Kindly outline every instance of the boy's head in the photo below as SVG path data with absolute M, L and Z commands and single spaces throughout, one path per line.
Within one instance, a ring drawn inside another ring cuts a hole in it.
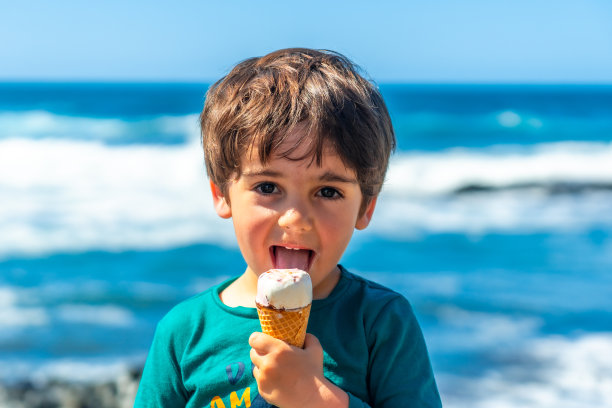
M 395 147 L 395 138 L 389 115 L 382 97 L 374 85 L 361 76 L 354 65 L 345 57 L 335 52 L 296 48 L 276 51 L 265 56 L 246 60 L 240 63 L 226 76 L 214 84 L 208 91 L 204 108 L 200 118 L 207 171 L 212 182 L 225 192 L 228 181 L 241 175 L 241 163 L 246 154 L 256 152 L 262 164 L 275 155 L 296 160 L 293 154 L 301 144 L 307 146 L 306 155 L 297 159 L 310 158 L 319 165 L 324 148 L 332 147 L 347 167 L 355 170 L 363 197 L 361 210 L 380 192 L 387 168 L 390 154 Z M 305 137 L 297 141 L 297 145 L 279 150 L 285 139 L 298 125 L 306 127 Z

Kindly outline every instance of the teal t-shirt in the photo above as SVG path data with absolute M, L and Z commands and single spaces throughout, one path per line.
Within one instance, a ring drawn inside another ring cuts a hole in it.
M 348 393 L 351 407 L 440 407 L 441 403 L 422 333 L 409 302 L 401 295 L 387 288 L 353 274 L 340 266 L 342 272 L 339 282 L 327 298 L 313 301 L 307 331 L 318 338 L 324 350 L 324 376 Z M 253 331 L 262 331 L 255 308 L 229 307 L 220 301 L 219 294 L 233 279 L 216 286 L 177 305 L 158 324 L 137 394 L 135 407 L 167 407 L 254 408 L 271 406 L 259 396 L 256 382 L 253 376 L 248 339 Z

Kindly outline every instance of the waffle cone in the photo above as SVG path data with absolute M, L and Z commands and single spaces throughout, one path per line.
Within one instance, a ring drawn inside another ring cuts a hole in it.
M 257 304 L 257 309 L 262 330 L 262 332 L 284 341 L 297 347 L 303 348 L 305 337 L 311 306 L 310 304 L 303 308 L 288 310 L 280 310 L 267 307 Z

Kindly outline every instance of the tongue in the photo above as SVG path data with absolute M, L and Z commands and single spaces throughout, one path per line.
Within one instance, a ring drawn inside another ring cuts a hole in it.
M 294 268 L 303 270 L 307 272 L 310 253 L 310 250 L 299 250 L 289 249 L 282 247 L 275 247 L 276 269 L 290 269 Z

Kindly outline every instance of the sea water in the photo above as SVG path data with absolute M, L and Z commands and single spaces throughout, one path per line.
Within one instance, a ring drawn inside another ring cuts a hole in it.
M 605 407 L 612 403 L 612 86 L 385 85 L 381 85 L 399 140 L 371 227 L 356 233 L 341 262 L 346 268 L 398 290 L 411 300 L 423 329 L 445 407 Z M 55 378 L 79 381 L 105 381 L 129 367 L 143 364 L 157 322 L 174 304 L 244 270 L 245 265 L 235 243 L 231 222 L 217 217 L 211 203 L 198 134 L 198 114 L 204 100 L 207 84 L 0 83 L 0 381 L 6 383 L 23 380 L 42 382 Z

